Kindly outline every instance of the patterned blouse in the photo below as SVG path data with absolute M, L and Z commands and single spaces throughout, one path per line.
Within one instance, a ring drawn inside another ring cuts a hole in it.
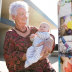
M 28 46 L 29 48 L 32 44 L 32 42 L 31 42 L 29 37 L 32 33 L 36 33 L 37 31 L 38 30 L 34 27 L 31 27 L 31 29 L 30 34 L 26 37 L 25 38 L 16 33 L 16 32 L 13 28 L 12 30 L 7 32 L 6 35 L 4 45 L 4 58 L 6 62 L 7 67 L 9 71 L 10 72 L 51 72 L 49 71 L 53 69 L 51 68 L 50 67 L 49 63 L 47 63 L 46 59 L 39 61 L 36 63 L 35 63 L 29 67 L 25 69 L 24 66 L 25 61 L 23 61 L 21 60 L 23 56 L 24 53 L 26 53 Z

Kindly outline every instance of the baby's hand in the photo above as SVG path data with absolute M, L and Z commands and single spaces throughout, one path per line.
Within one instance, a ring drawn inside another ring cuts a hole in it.
M 30 38 L 34 38 L 35 36 L 35 34 L 31 34 L 30 37 Z

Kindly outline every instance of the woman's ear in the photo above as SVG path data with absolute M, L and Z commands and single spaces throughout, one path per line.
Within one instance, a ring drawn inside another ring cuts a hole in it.
M 12 15 L 12 19 L 15 20 L 15 15 Z

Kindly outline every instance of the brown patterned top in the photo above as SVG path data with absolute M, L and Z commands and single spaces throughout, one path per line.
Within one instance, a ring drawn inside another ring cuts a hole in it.
M 33 71 L 34 72 L 36 71 L 39 72 L 43 72 L 43 71 L 43 67 L 45 63 L 45 68 L 48 68 L 49 67 L 50 69 L 50 67 L 49 63 L 46 62 L 48 61 L 44 60 L 40 61 L 34 64 L 27 69 L 24 68 L 24 61 L 21 60 L 22 57 L 24 53 L 26 53 L 28 46 L 29 48 L 32 44 L 32 42 L 31 42 L 29 37 L 32 33 L 36 33 L 37 31 L 38 30 L 34 27 L 31 27 L 31 31 L 29 35 L 26 37 L 25 38 L 16 33 L 16 32 L 13 28 L 12 30 L 7 32 L 6 35 L 4 45 L 4 56 L 6 63 L 7 67 L 9 70 L 9 72 L 14 72 L 22 70 L 24 70 L 24 72 L 28 72 L 26 71 L 31 72 Z M 39 67 L 40 69 L 41 67 L 42 71 L 39 71 L 38 70 L 40 70 Z M 48 65 L 48 67 L 46 66 Z

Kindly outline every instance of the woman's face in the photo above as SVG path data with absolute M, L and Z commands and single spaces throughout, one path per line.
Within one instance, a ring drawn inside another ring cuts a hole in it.
M 18 8 L 17 11 L 17 16 L 16 14 L 14 21 L 15 19 L 16 26 L 19 30 L 24 31 L 25 30 L 25 26 L 27 21 L 26 10 L 23 8 Z

